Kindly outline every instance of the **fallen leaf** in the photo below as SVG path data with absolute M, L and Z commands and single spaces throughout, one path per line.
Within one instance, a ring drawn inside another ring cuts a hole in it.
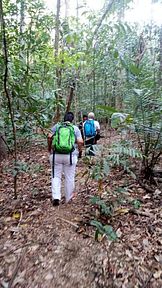
M 139 235 L 131 235 L 129 239 L 130 241 L 134 241 L 138 240 L 141 236 Z
M 13 287 L 14 287 L 18 284 L 23 284 L 24 283 L 24 279 L 26 271 L 25 270 L 20 273 L 19 274 L 15 279 L 13 283 Z M 19 286 L 20 288 L 20 285 Z
M 129 209 L 127 208 L 120 208 L 115 211 L 115 215 L 119 215 L 128 213 L 129 211 Z
M 38 243 L 37 245 L 33 245 L 31 248 L 31 249 L 33 252 L 37 250 L 39 247 Z
M 131 252 L 127 249 L 126 251 L 126 255 L 130 258 L 132 258 L 132 256 Z
M 11 256 L 7 256 L 5 260 L 6 263 L 11 264 L 9 263 L 14 263 L 16 261 L 16 257 L 13 255 L 9 255 Z
M 7 222 L 9 222 L 13 219 L 11 217 L 7 217 L 5 220 Z
M 143 245 L 144 247 L 148 247 L 149 246 L 149 242 L 147 238 L 143 239 Z
M 157 262 L 161 263 L 162 265 L 162 254 L 160 255 L 156 255 L 154 256 Z
M 152 197 L 150 195 L 146 194 L 147 195 L 143 196 L 143 199 L 150 199 Z
M 21 216 L 21 213 L 16 211 L 17 212 L 13 212 L 12 217 L 14 220 L 19 220 Z
M 122 235 L 122 232 L 120 228 L 118 228 L 116 232 L 116 233 L 119 239 Z
M 53 279 L 53 275 L 50 271 L 45 277 L 45 280 L 49 281 L 47 280 L 52 280 Z
M 157 239 L 157 242 L 161 244 L 159 245 L 162 245 L 162 239 Z
M 28 227 L 28 224 L 21 224 L 20 226 L 21 228 L 25 228 Z
M 8 229 L 10 230 L 9 231 L 17 233 L 17 231 L 18 233 L 20 229 L 18 228 L 20 227 L 12 227 Z
M 3 288 L 8 288 L 9 284 L 8 282 L 2 281 L 1 284 Z
M 158 189 L 156 189 L 153 195 L 155 196 L 153 197 L 155 197 L 159 196 L 162 192 Z
M 158 270 L 160 271 L 155 272 L 153 275 L 155 279 L 156 279 L 160 278 L 162 274 L 162 270 Z
M 1 266 L 0 268 L 0 275 L 2 275 L 4 271 L 3 270 Z

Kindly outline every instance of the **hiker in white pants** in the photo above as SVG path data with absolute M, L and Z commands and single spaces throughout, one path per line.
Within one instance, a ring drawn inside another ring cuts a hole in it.
M 72 158 L 72 165 L 70 165 L 70 159 L 69 155 L 65 154 L 57 154 L 55 155 L 54 174 L 54 179 L 52 176 L 52 199 L 56 199 L 60 200 L 61 198 L 61 184 L 62 172 L 64 172 L 65 182 L 65 194 L 66 202 L 68 202 L 72 199 L 73 193 L 75 186 L 75 173 L 77 161 L 78 160 L 76 155 L 73 155 Z M 53 154 L 50 155 L 50 159 L 51 167 L 52 167 Z
M 68 202 L 72 199 L 75 186 L 75 174 L 76 166 L 78 158 L 79 151 L 80 151 L 83 144 L 83 141 L 80 130 L 77 126 L 73 125 L 74 129 L 75 137 L 75 149 L 72 153 L 72 163 L 70 163 L 70 155 L 68 154 L 60 154 L 56 152 L 55 155 L 54 163 L 54 167 L 52 167 L 53 165 L 53 153 L 51 147 L 51 142 L 49 139 L 48 143 L 48 147 L 50 154 L 50 161 L 52 169 L 53 170 L 51 183 L 52 193 L 52 203 L 54 206 L 58 206 L 61 199 L 61 186 L 62 172 L 64 172 L 65 182 L 65 196 L 66 202 Z M 68 121 L 68 122 L 72 123 L 74 116 L 72 112 L 67 112 L 69 113 L 66 113 L 64 118 L 64 122 Z M 52 129 L 52 135 L 54 135 L 56 131 L 57 123 Z

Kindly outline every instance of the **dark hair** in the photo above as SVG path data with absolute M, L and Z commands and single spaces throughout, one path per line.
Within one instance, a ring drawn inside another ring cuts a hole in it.
M 74 114 L 71 112 L 67 112 L 64 117 L 64 122 L 68 121 L 71 122 L 72 122 L 74 118 Z
M 83 114 L 83 118 L 86 118 L 84 117 L 88 118 L 88 115 L 87 114 Z

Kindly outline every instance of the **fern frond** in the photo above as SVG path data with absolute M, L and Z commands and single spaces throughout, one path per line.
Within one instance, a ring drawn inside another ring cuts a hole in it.
M 142 160 L 143 156 L 142 153 L 137 149 L 136 148 L 121 146 L 123 145 L 118 144 L 118 145 L 113 146 L 111 154 L 113 155 L 113 154 L 115 155 L 116 153 L 116 158 L 118 158 L 117 155 L 120 157 L 120 156 L 124 156 L 124 155 L 134 158 L 141 158 Z

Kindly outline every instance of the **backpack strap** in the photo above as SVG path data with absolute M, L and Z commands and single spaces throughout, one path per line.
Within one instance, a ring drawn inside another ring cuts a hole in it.
M 72 165 L 72 152 L 70 152 L 70 165 Z
M 55 151 L 53 149 L 53 153 L 52 166 L 52 178 L 54 178 L 54 169 L 55 155 Z
M 70 126 L 68 125 L 72 126 L 72 123 L 68 121 L 66 121 L 62 123 L 66 126 Z

